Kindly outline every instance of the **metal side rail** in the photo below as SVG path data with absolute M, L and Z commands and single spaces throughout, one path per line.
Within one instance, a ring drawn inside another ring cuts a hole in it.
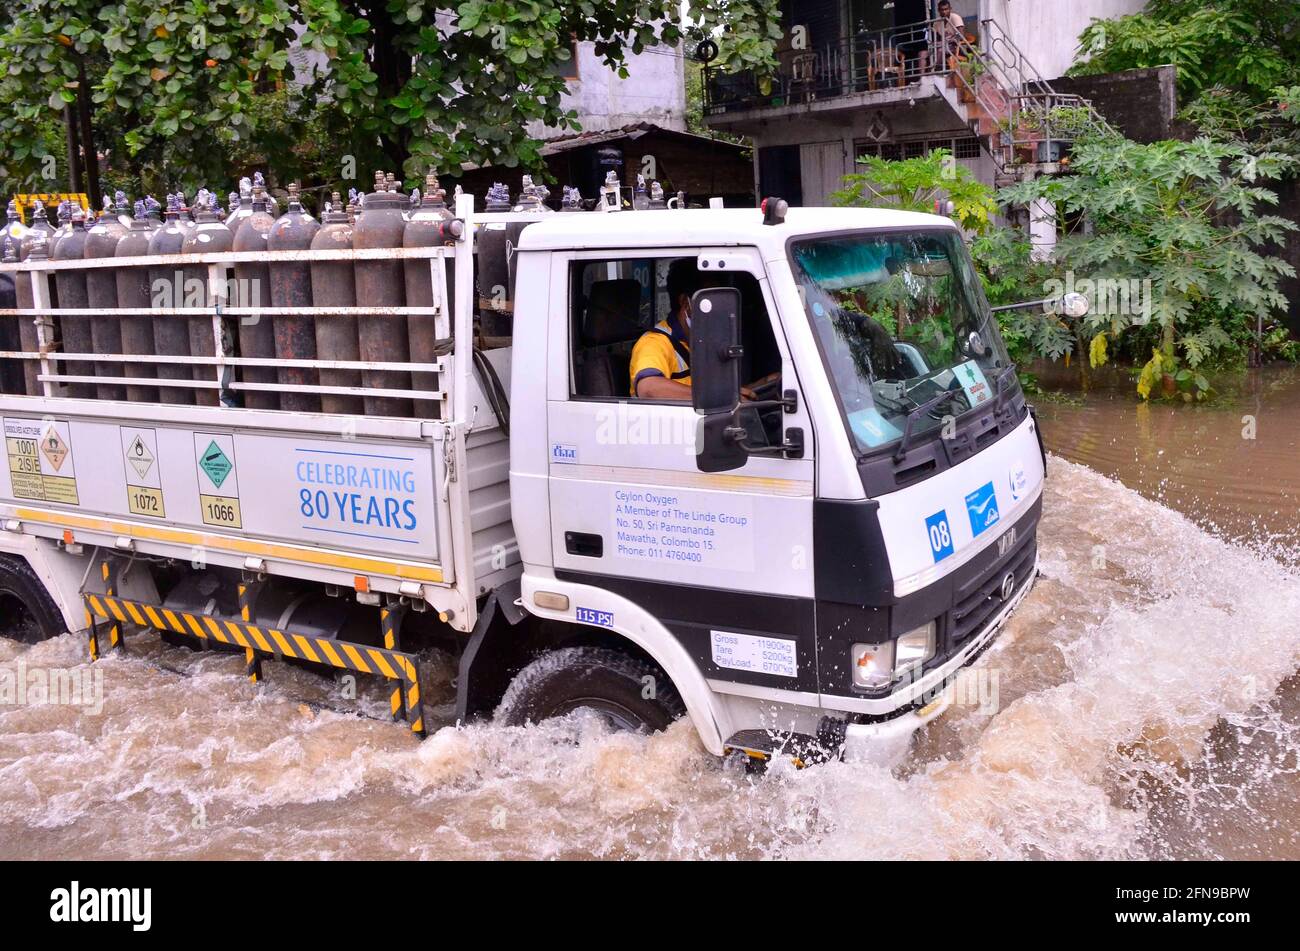
M 390 701 L 392 719 L 405 721 L 413 733 L 425 737 L 419 686 L 420 667 L 417 655 L 399 649 L 400 625 L 408 607 L 400 603 L 380 609 L 384 648 L 254 625 L 250 620 L 250 607 L 258 580 L 249 580 L 239 586 L 241 618 L 237 619 L 170 609 L 165 606 L 118 597 L 115 592 L 118 566 L 106 560 L 100 567 L 105 591 L 82 590 L 89 630 L 90 655 L 92 662 L 100 658 L 102 640 L 106 638 L 110 648 L 123 649 L 124 625 L 134 625 L 142 629 L 173 633 L 198 640 L 207 646 L 217 645 L 244 650 L 249 680 L 261 682 L 263 658 L 288 658 L 327 668 L 340 669 L 377 676 L 396 682 Z

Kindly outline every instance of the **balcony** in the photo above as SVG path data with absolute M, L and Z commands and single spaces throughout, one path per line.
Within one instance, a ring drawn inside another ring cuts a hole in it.
M 1084 131 L 1112 130 L 1086 99 L 1055 93 L 996 20 L 987 19 L 960 32 L 930 21 L 859 34 L 838 42 L 808 49 L 791 49 L 780 53 L 775 73 L 761 77 L 750 71 L 732 73 L 706 67 L 704 79 L 704 115 L 711 127 L 754 135 L 768 121 L 789 116 L 865 112 L 902 104 L 940 109 L 973 132 L 993 159 L 1000 174 L 1014 177 L 1059 172 L 1073 142 Z
M 781 52 L 775 74 L 760 78 L 750 71 L 731 73 L 705 67 L 704 112 L 712 124 L 725 125 L 728 118 L 758 111 L 768 114 L 771 109 L 818 104 L 827 107 L 851 105 L 833 101 L 866 97 L 875 102 L 904 101 L 915 95 L 928 77 L 943 77 L 956 69 L 962 47 L 970 48 L 976 38 L 939 30 L 929 21 L 872 32 L 863 32 L 837 42 L 807 49 L 793 49 Z

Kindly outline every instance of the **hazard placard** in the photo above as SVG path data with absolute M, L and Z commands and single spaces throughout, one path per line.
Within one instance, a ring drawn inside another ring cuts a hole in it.
M 133 514 L 163 519 L 166 515 L 158 455 L 156 430 L 150 428 L 120 427 L 120 439 L 123 450 L 128 509 Z
M 5 418 L 4 423 L 6 449 L 14 497 L 74 505 L 79 504 L 72 445 L 68 421 L 64 420 L 40 420 Z
M 233 436 L 229 434 L 193 433 L 198 474 L 199 494 L 201 518 L 205 524 L 221 527 L 242 528 L 242 520 Z

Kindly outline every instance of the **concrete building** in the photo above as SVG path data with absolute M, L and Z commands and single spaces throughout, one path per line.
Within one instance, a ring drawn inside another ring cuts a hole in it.
M 775 80 L 760 81 L 752 75 L 708 71 L 705 116 L 712 129 L 750 136 L 755 146 L 754 177 L 759 194 L 776 194 L 803 205 L 824 204 L 864 153 L 889 158 L 916 158 L 942 146 L 990 185 L 1057 171 L 1059 159 L 1068 151 L 1069 137 L 1058 125 L 1062 107 L 1095 116 L 1088 99 L 1056 90 L 1048 78 L 1060 76 L 1074 61 L 1078 36 L 1093 18 L 1110 18 L 1142 10 L 1146 0 L 952 0 L 953 11 L 965 20 L 961 31 L 936 28 L 938 0 L 782 0 L 785 29 Z M 1054 234 L 1035 235 L 1043 246 L 1054 243 Z
M 634 123 L 648 123 L 662 129 L 686 132 L 686 98 L 682 51 L 680 47 L 651 47 L 638 54 L 628 52 L 626 59 L 627 79 L 621 78 L 602 61 L 592 42 L 574 42 L 571 60 L 563 66 L 567 90 L 561 101 L 561 108 L 576 111 L 584 133 L 603 133 L 622 129 Z M 573 131 L 556 129 L 534 122 L 528 126 L 528 133 L 537 139 L 549 139 L 573 135 Z

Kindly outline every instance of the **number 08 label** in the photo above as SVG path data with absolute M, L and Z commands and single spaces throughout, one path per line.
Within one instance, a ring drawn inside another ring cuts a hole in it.
M 954 553 L 954 544 L 946 510 L 942 510 L 926 518 L 926 526 L 930 547 L 936 564 Z

